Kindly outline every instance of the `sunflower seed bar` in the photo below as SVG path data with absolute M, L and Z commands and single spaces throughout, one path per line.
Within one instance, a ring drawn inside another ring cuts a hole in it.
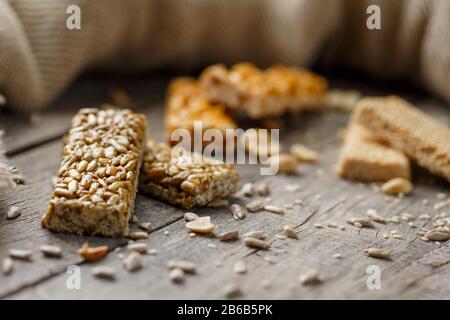
M 42 219 L 42 226 L 57 232 L 111 236 L 122 236 L 129 234 L 129 221 L 132 215 L 137 186 L 138 177 L 144 146 L 146 127 L 146 117 L 128 110 L 108 109 L 104 110 L 92 109 L 81 109 L 73 119 L 71 128 L 64 141 L 63 158 L 57 180 L 47 212 Z
M 264 70 L 259 69 L 250 63 L 239 63 L 229 69 L 220 64 L 211 66 L 204 70 L 200 77 L 202 88 L 211 101 L 222 103 L 231 109 L 243 111 L 251 118 L 256 119 L 281 115 L 287 111 L 300 111 L 310 109 L 315 109 L 321 106 L 323 98 L 328 89 L 326 79 L 306 70 L 276 65 Z
M 149 140 L 141 171 L 139 187 L 141 191 L 153 197 L 184 208 L 190 208 L 194 206 L 203 206 L 219 198 L 224 198 L 233 194 L 239 189 L 239 182 L 240 178 L 234 166 L 216 161 L 212 159 L 201 158 L 200 161 L 192 161 L 193 158 L 200 155 L 188 152 L 183 155 L 174 153 L 168 145 Z
M 353 121 L 351 121 L 346 133 L 344 144 L 339 159 L 337 169 L 338 174 L 347 179 L 372 182 L 379 181 L 386 181 L 397 177 L 410 178 L 410 164 L 408 158 L 401 152 L 382 144 L 374 138 L 372 134 L 366 129 Z
M 391 96 L 387 97 L 375 97 L 365 98 L 360 101 L 355 111 L 356 120 L 367 128 L 378 138 L 385 140 L 393 147 L 404 152 L 408 156 L 417 161 L 418 164 L 435 174 L 441 176 L 450 182 L 450 132 L 449 128 L 433 119 L 406 101 L 396 96 Z
M 179 142 L 170 140 L 171 133 L 178 129 L 186 129 L 193 133 L 194 131 L 194 121 L 201 121 L 203 131 L 213 128 L 223 130 L 230 128 L 236 128 L 237 126 L 233 119 L 227 113 L 227 111 L 223 105 L 211 103 L 209 101 L 203 93 L 197 80 L 186 77 L 174 79 L 170 85 L 168 90 L 166 107 L 165 124 L 166 129 L 169 139 L 169 144 L 173 145 Z

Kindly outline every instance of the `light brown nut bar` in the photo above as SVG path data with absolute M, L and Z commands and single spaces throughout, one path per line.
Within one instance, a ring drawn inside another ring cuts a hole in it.
M 178 141 L 171 141 L 170 137 L 173 131 L 180 128 L 189 130 L 192 134 L 194 131 L 194 121 L 201 121 L 203 131 L 212 128 L 222 130 L 233 128 L 237 128 L 237 125 L 227 112 L 224 106 L 216 103 L 211 103 L 204 94 L 201 89 L 198 81 L 192 78 L 184 77 L 175 79 L 170 85 L 168 90 L 166 106 L 165 125 L 170 145 L 174 145 Z
M 408 158 L 401 152 L 384 145 L 375 139 L 371 133 L 363 127 L 351 121 L 347 131 L 337 167 L 337 171 L 340 176 L 351 180 L 368 181 L 386 181 L 398 177 L 410 178 L 410 166 Z
M 406 101 L 396 96 L 383 97 L 385 98 L 376 97 L 364 98 L 359 102 L 356 110 L 355 119 L 371 131 L 374 135 L 388 142 L 393 147 L 404 152 L 408 156 L 417 161 L 418 164 L 435 174 L 441 176 L 450 181 L 450 130 L 446 127 L 425 114 Z
M 262 70 L 249 63 L 239 63 L 228 69 L 222 64 L 207 67 L 200 76 L 200 80 L 203 90 L 210 100 L 226 105 L 229 109 L 244 111 L 250 118 L 257 119 L 281 115 L 290 110 L 300 111 L 312 108 L 316 108 L 322 104 L 322 100 L 327 89 L 327 83 L 325 79 L 307 70 L 288 67 L 278 65 Z
M 103 110 L 93 109 L 81 109 L 73 119 L 71 129 L 65 139 L 62 162 L 58 174 L 57 180 L 48 209 L 41 220 L 42 226 L 57 232 L 111 236 L 126 236 L 129 232 L 129 221 L 132 215 L 137 186 L 138 176 L 144 148 L 146 125 L 146 120 L 145 116 L 133 113 L 129 110 L 108 109 Z
M 139 188 L 145 193 L 156 198 L 187 209 L 196 206 L 204 206 L 218 198 L 223 198 L 231 195 L 238 191 L 240 177 L 233 165 L 221 163 L 212 159 L 202 158 L 198 161 L 190 161 L 196 154 L 188 152 L 190 160 L 182 155 L 178 155 L 172 156 L 172 150 L 168 145 L 149 140 L 141 171 Z

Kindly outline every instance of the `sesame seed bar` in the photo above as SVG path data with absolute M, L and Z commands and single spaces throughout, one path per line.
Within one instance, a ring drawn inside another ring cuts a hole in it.
M 401 152 L 387 146 L 376 140 L 372 134 L 362 126 L 355 122 L 351 121 L 346 133 L 343 147 L 338 162 L 337 171 L 340 176 L 348 179 L 368 182 L 385 181 L 399 177 L 410 178 L 410 166 L 409 159 Z
M 237 126 L 233 119 L 227 113 L 227 111 L 223 105 L 210 103 L 202 91 L 198 81 L 188 77 L 183 77 L 173 80 L 169 87 L 167 97 L 165 121 L 166 130 L 169 138 L 169 144 L 174 145 L 178 141 L 171 141 L 170 136 L 177 129 L 186 129 L 194 133 L 194 121 L 201 121 L 203 131 L 212 128 L 223 130 L 230 128 L 236 128 Z
M 357 106 L 355 117 L 357 121 L 368 129 L 377 137 L 386 141 L 393 147 L 404 152 L 408 156 L 413 159 L 421 166 L 427 169 L 433 173 L 447 179 L 450 183 L 450 132 L 449 128 L 433 119 L 406 101 L 396 96 L 390 96 L 388 97 L 370 97 L 362 99 Z
M 324 95 L 328 89 L 327 81 L 321 77 L 304 69 L 276 65 L 264 70 L 259 69 L 250 63 L 239 63 L 228 69 L 224 65 L 218 64 L 206 68 L 200 76 L 200 80 L 203 90 L 210 100 L 226 105 L 229 109 L 244 111 L 250 118 L 255 119 L 282 115 L 287 111 L 301 111 L 311 109 L 316 109 L 322 105 Z
M 91 108 L 79 111 L 72 121 L 71 129 L 64 140 L 63 158 L 58 174 L 57 180 L 48 209 L 41 221 L 43 227 L 58 232 L 110 236 L 126 236 L 129 232 L 129 221 L 132 214 L 138 181 L 138 177 L 145 143 L 146 119 L 144 115 L 136 114 L 129 110 L 110 109 L 102 110 Z
M 215 200 L 227 197 L 235 193 L 239 188 L 239 183 L 240 177 L 233 165 L 225 164 L 212 159 L 203 158 L 201 155 L 184 151 L 188 154 L 183 155 L 174 152 L 168 145 L 150 140 L 148 141 L 140 176 L 139 189 L 150 196 L 187 209 L 196 206 L 203 206 Z M 199 161 L 192 161 L 194 156 L 201 157 Z

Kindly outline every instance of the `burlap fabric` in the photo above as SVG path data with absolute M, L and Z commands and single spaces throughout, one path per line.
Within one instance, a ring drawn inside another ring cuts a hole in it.
M 264 65 L 277 62 L 307 66 L 317 59 L 329 64 L 341 64 L 359 69 L 379 77 L 408 78 L 450 101 L 450 0 L 212 0 L 1 0 L 0 5 L 0 91 L 7 96 L 11 108 L 24 111 L 37 110 L 45 107 L 68 86 L 76 76 L 87 69 L 100 68 L 113 72 L 139 72 L 165 66 L 185 68 L 194 66 L 198 67 L 217 62 L 231 63 L 248 60 Z M 381 30 L 370 30 L 366 27 L 367 7 L 376 3 L 381 9 Z M 70 30 L 66 28 L 67 7 L 74 4 L 81 8 L 81 30 Z

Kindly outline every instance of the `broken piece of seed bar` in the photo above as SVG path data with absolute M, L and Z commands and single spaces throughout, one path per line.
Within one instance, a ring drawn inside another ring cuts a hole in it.
M 202 156 L 196 154 L 184 151 L 184 155 L 174 152 L 177 155 L 172 155 L 172 149 L 165 144 L 159 143 L 149 140 L 141 171 L 139 188 L 145 193 L 151 196 L 186 209 L 196 206 L 203 206 L 218 198 L 223 198 L 231 195 L 238 191 L 240 177 L 233 165 L 225 164 L 208 158 L 195 159 Z
M 307 70 L 276 65 L 264 70 L 259 69 L 251 63 L 239 63 L 228 69 L 222 64 L 214 65 L 207 68 L 201 73 L 200 80 L 203 90 L 210 100 L 222 103 L 230 109 L 244 111 L 251 119 L 258 119 L 282 115 L 287 111 L 300 111 L 308 109 L 315 109 L 321 106 L 328 87 L 325 79 Z
M 450 132 L 449 128 L 430 117 L 406 101 L 396 96 L 390 96 L 388 97 L 370 97 L 364 98 L 359 102 L 355 112 L 355 119 L 362 125 L 363 125 L 379 138 L 385 140 L 393 147 L 404 152 L 408 156 L 417 161 L 418 164 L 435 174 L 445 178 L 450 182 Z
M 369 131 L 352 120 L 347 131 L 337 167 L 337 171 L 340 176 L 347 179 L 370 182 L 377 181 L 385 181 L 399 177 L 410 178 L 410 166 L 408 158 L 401 152 L 393 149 L 377 141 Z
M 63 159 L 58 173 L 58 177 L 48 209 L 41 221 L 43 227 L 57 232 L 111 236 L 126 236 L 129 231 L 129 221 L 132 215 L 140 165 L 143 152 L 143 144 L 145 140 L 146 120 L 144 115 L 136 114 L 128 110 L 108 109 L 104 110 L 96 109 L 81 109 L 73 119 L 71 128 L 64 140 Z
M 202 126 L 202 130 L 207 130 L 212 128 L 224 131 L 229 128 L 238 128 L 233 119 L 229 116 L 224 106 L 210 101 L 206 97 L 201 89 L 198 81 L 192 78 L 186 77 L 182 77 L 172 81 L 169 87 L 167 96 L 165 120 L 165 125 L 170 146 L 179 143 L 170 139 L 172 133 L 178 129 L 185 129 L 192 133 L 193 138 L 194 126 L 194 122 L 199 121 Z

